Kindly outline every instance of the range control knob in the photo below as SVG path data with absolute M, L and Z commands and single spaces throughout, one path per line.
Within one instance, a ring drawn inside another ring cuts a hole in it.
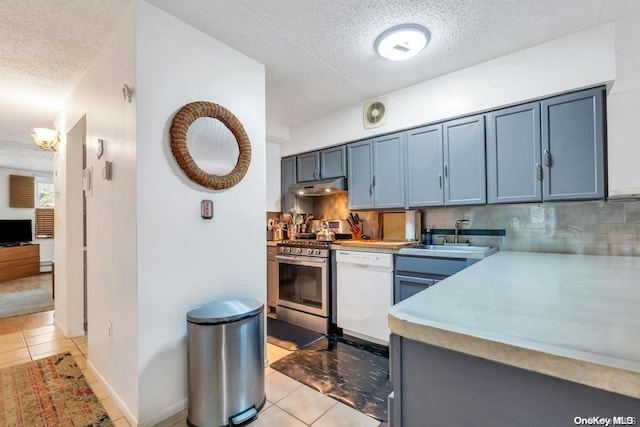
M 307 253 L 308 255 L 312 255 L 313 253 L 313 249 L 307 249 Z
M 290 247 L 286 247 L 285 249 L 284 247 L 284 251 L 287 253 L 290 253 L 291 252 L 291 248 Z
M 301 254 L 302 250 L 301 248 L 297 248 L 296 251 L 297 254 Z
M 314 255 L 320 255 L 321 251 L 318 249 L 316 249 L 314 253 L 316 254 Z

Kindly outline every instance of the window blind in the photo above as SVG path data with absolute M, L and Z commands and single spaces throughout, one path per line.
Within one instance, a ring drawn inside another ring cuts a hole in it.
M 35 224 L 36 238 L 54 238 L 54 208 L 35 208 Z
M 34 177 L 17 175 L 9 175 L 9 207 L 22 208 L 34 208 L 35 192 Z

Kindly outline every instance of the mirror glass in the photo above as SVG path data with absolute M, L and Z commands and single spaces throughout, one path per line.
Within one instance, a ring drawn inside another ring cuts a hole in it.
M 237 164 L 239 156 L 239 147 L 236 139 L 233 134 L 220 120 L 208 117 L 200 117 L 193 122 L 189 127 L 187 131 L 187 147 L 190 154 L 200 169 L 210 174 L 222 176 L 229 174 Z

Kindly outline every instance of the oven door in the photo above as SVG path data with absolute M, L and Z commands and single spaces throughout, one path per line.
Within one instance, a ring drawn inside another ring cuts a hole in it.
M 277 255 L 279 271 L 279 288 L 278 305 L 281 306 L 324 317 L 328 317 L 328 258 L 319 258 L 299 256 Z

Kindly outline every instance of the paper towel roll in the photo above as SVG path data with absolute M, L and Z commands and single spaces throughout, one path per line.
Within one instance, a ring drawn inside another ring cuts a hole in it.
M 412 241 L 416 240 L 416 216 L 417 210 L 409 210 L 405 212 L 405 241 Z

